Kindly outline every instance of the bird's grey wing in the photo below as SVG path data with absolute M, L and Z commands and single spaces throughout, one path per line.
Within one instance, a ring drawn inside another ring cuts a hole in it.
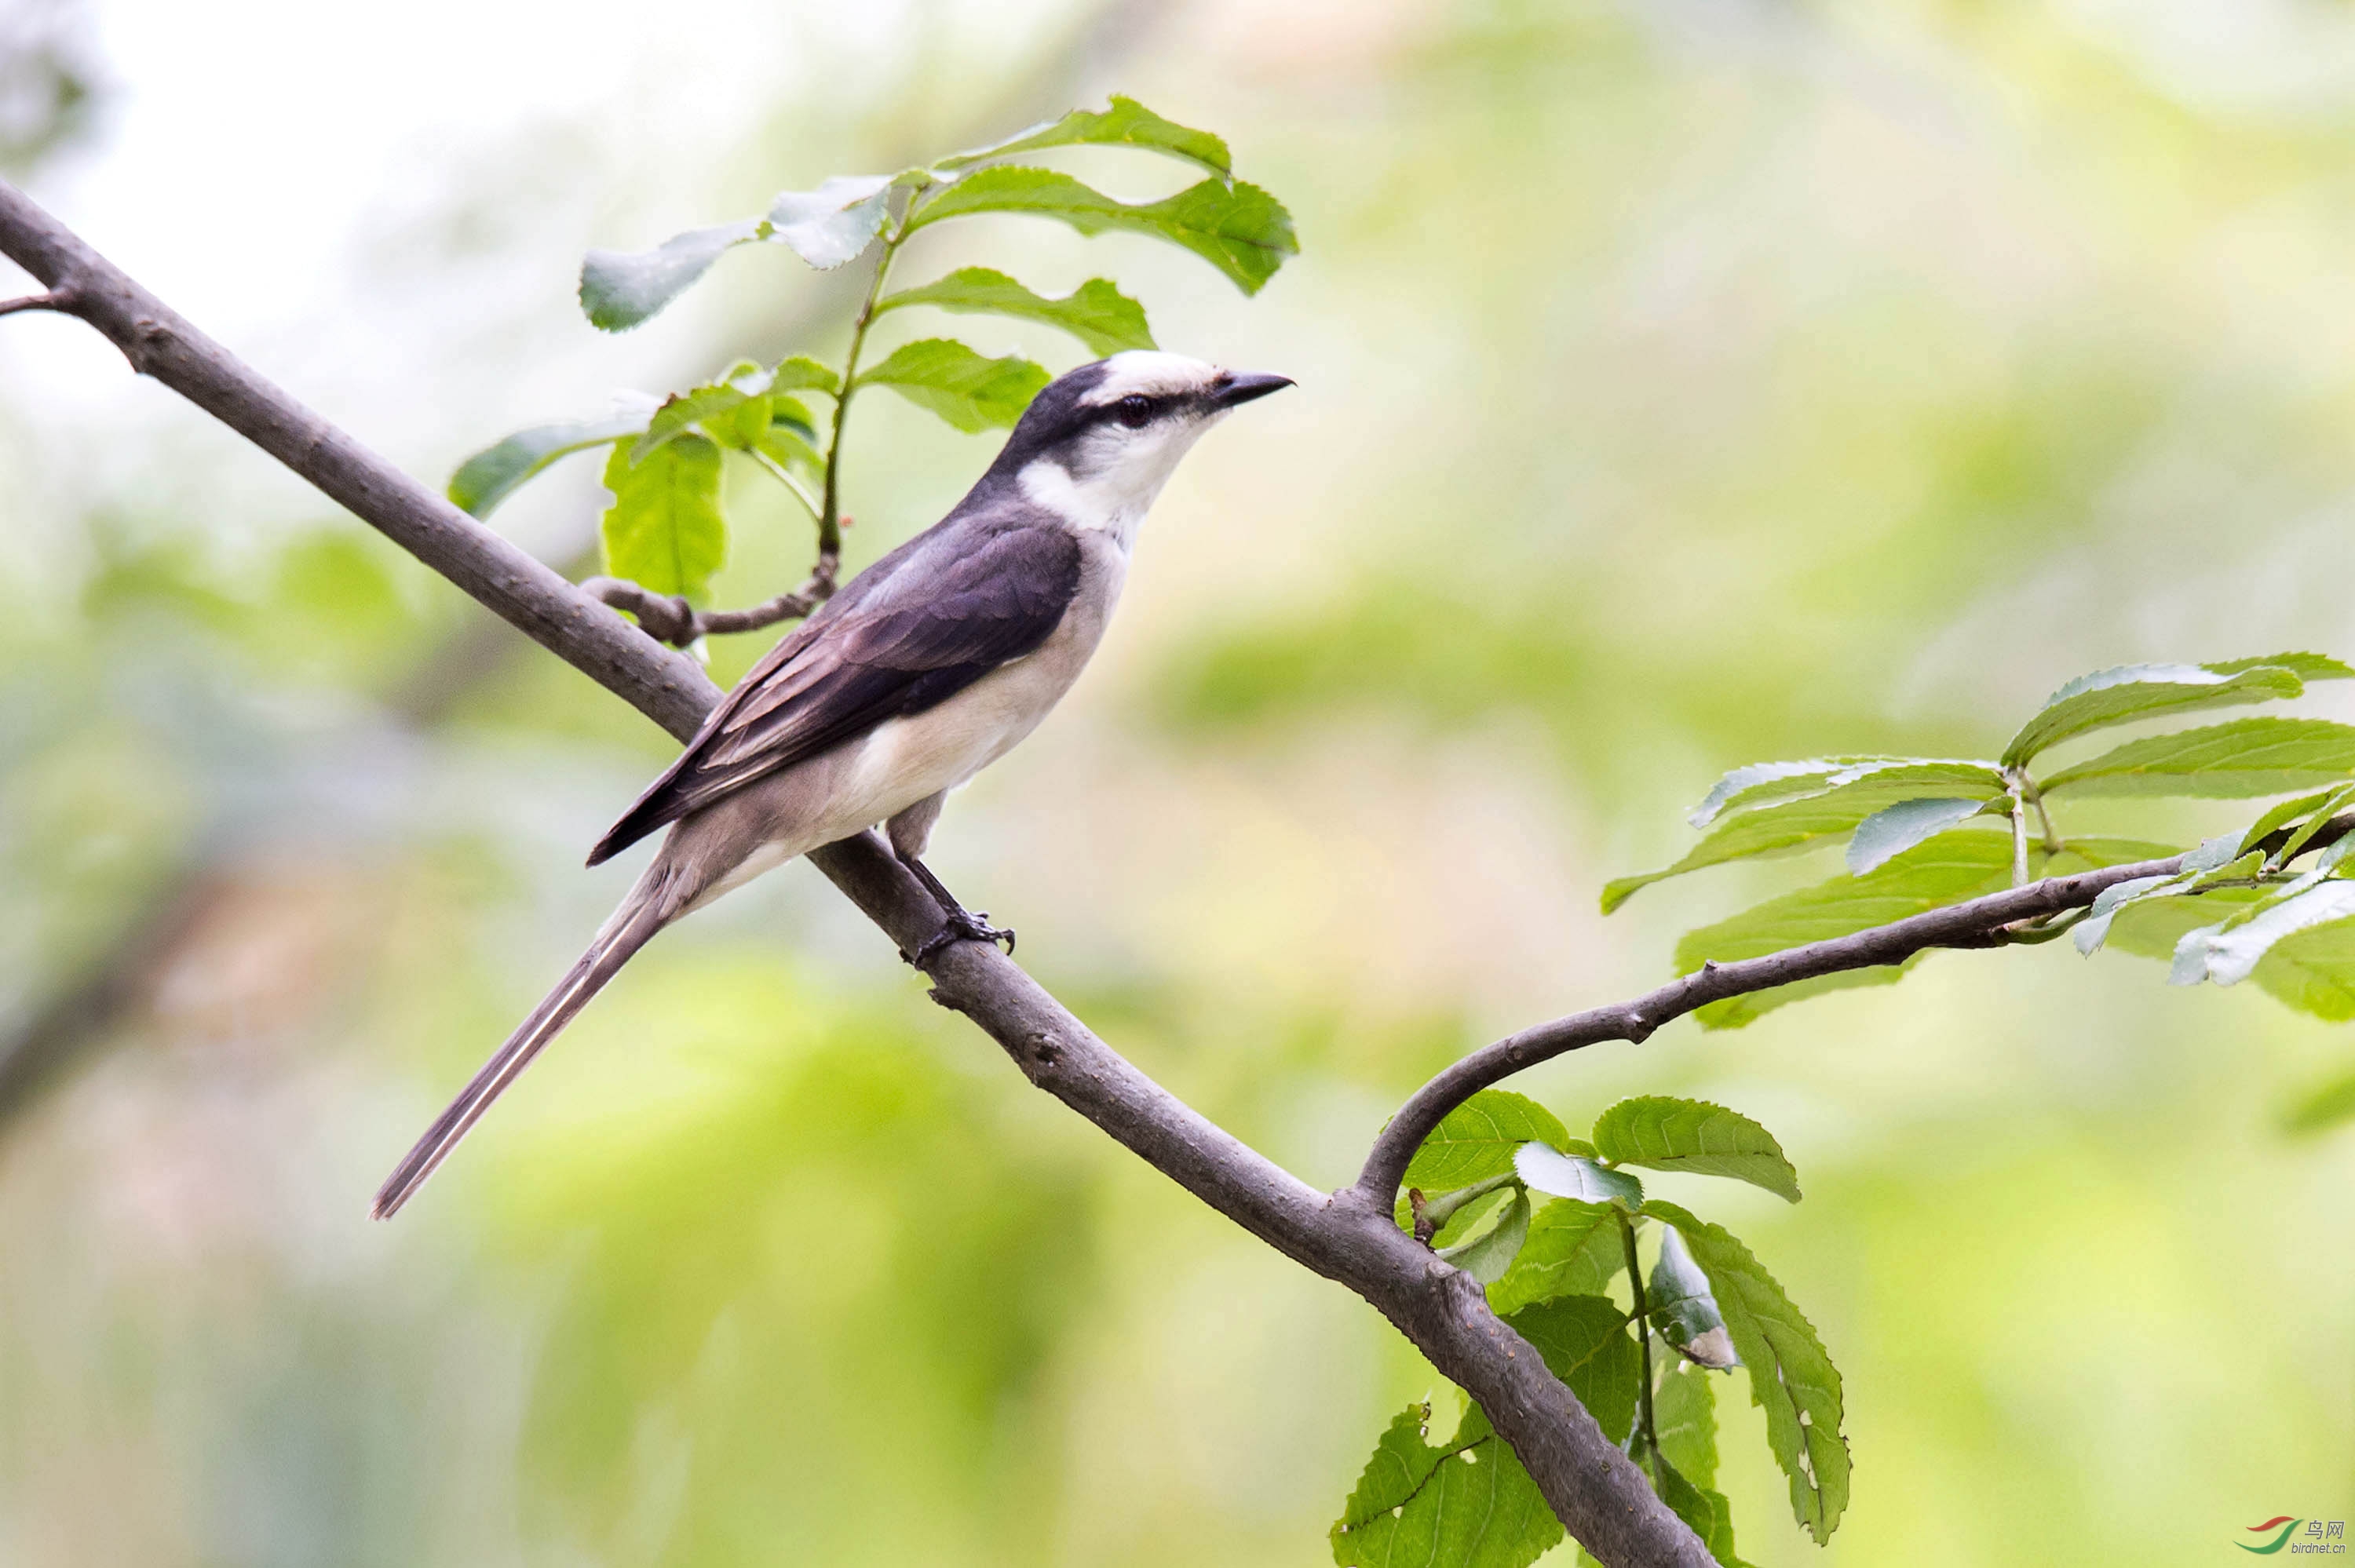
M 591 853 L 592 866 L 668 823 L 755 780 L 867 732 L 890 718 L 919 713 L 946 699 L 996 668 L 1039 649 L 1060 623 L 1078 588 L 1082 557 L 1078 541 L 1061 527 L 1017 525 L 975 535 L 971 529 L 943 529 L 921 537 L 907 556 L 877 563 L 885 571 L 870 584 L 852 583 L 837 612 L 814 620 L 780 643 L 722 703 L 679 758 L 613 827 Z

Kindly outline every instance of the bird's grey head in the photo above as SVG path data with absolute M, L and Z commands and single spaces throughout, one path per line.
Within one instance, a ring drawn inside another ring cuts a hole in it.
M 1129 351 L 1073 369 L 1041 390 L 1022 418 L 991 472 L 1017 486 L 1027 499 L 1055 511 L 1076 527 L 1110 531 L 1125 545 L 1178 463 L 1198 439 L 1235 408 L 1293 384 L 1284 376 L 1231 372 L 1187 356 L 1151 351 Z

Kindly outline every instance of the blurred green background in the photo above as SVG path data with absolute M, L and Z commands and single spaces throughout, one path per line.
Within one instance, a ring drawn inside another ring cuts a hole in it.
M 389 13 L 280 1 L 21 0 L 0 23 L 0 160 L 96 245 L 289 387 L 430 481 L 506 430 L 803 347 L 838 352 L 847 296 L 779 251 L 742 255 L 643 332 L 601 339 L 570 302 L 578 254 L 760 208 L 772 191 L 943 152 L 1117 90 L 1219 132 L 1296 215 L 1305 252 L 1254 302 L 1174 251 L 1010 219 L 927 235 L 907 275 L 977 260 L 1056 292 L 1104 270 L 1146 300 L 1164 345 L 1301 381 L 1206 441 L 1156 510 L 1117 630 L 1071 702 L 949 809 L 934 864 L 971 901 L 1018 927 L 1034 972 L 1160 1081 L 1311 1182 L 1346 1181 L 1390 1107 L 1473 1044 L 1663 979 L 1676 933 L 1832 865 L 1737 867 L 1655 888 L 1605 924 L 1599 885 L 1680 851 L 1683 810 L 1732 764 L 1845 750 L 1986 754 L 2062 679 L 2117 661 L 2355 647 L 2355 9 L 2333 0 L 1626 4 L 707 5 L 661 26 L 641 6 L 432 0 Z M 1238 1233 L 1026 1085 L 805 866 L 741 893 L 650 948 L 396 1224 L 363 1218 L 381 1173 L 597 926 L 636 863 L 581 870 L 581 852 L 670 752 L 664 736 L 156 387 L 72 322 L 18 315 L 0 333 L 0 1563 L 32 1564 L 1309 1564 L 1384 1420 L 1437 1380 L 1368 1308 Z M 2355 1515 L 2355 1136 L 2288 1132 L 2289 1108 L 2355 1067 L 2355 1038 L 2243 990 L 2169 991 L 2158 966 L 2060 945 L 1934 958 L 1902 987 L 1831 995 L 1729 1034 L 1681 1024 L 1527 1075 L 1572 1126 L 1638 1089 L 1721 1099 L 1778 1132 L 1809 1196 L 1657 1179 L 1742 1234 L 1814 1319 L 1847 1376 L 1856 1500 L 1827 1552 L 1794 1528 L 1746 1398 L 1721 1402 L 1741 1546 L 1756 1563 L 2214 1563 L 2257 1520 Z M 940 515 L 993 450 L 878 397 L 850 439 L 854 566 Z M 799 578 L 805 529 L 750 489 L 723 603 L 764 599 Z M 499 514 L 522 544 L 576 565 L 600 493 L 584 460 Z M 2230 805 L 2073 820 L 2186 841 L 2253 814 Z M 1075 363 L 1055 334 L 965 321 L 969 342 Z M 1071 165 L 1135 197 L 1162 174 L 1124 161 Z

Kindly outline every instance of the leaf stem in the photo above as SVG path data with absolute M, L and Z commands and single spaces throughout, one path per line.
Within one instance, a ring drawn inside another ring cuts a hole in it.
M 843 437 L 850 404 L 858 385 L 856 376 L 866 336 L 877 313 L 877 306 L 894 256 L 906 238 L 922 196 L 922 191 L 911 192 L 897 223 L 884 238 L 868 289 L 855 319 L 837 397 L 825 465 L 822 503 L 817 511 L 820 554 L 839 554 L 839 480 Z
M 781 464 L 766 453 L 752 448 L 749 453 L 763 469 L 786 488 L 809 513 L 814 520 L 819 519 L 822 514 L 820 502 Z M 837 518 L 837 526 L 838 532 L 839 522 Z
M 2023 795 L 2025 781 L 2016 769 L 2007 773 L 2007 791 L 2011 803 L 2010 816 L 2013 842 L 2012 884 L 2015 888 L 2025 886 L 2030 880 L 2026 814 Z
M 1620 1230 L 1632 1295 L 1634 1322 L 1637 1330 L 1641 1356 L 1637 1421 L 1629 1436 L 1627 1451 L 1633 1456 L 1640 1452 L 1652 1456 L 1657 1468 L 1657 1446 L 1653 1393 L 1654 1372 L 1646 1293 L 1641 1274 L 1633 1223 L 1627 1215 L 1614 1207 L 1614 1215 Z

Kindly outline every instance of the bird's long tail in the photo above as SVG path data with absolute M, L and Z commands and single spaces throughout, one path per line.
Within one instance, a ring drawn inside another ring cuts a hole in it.
M 658 872 L 650 871 L 610 919 L 571 969 L 515 1031 L 403 1159 L 377 1194 L 370 1211 L 375 1218 L 390 1218 L 417 1191 L 498 1097 L 668 919 Z

